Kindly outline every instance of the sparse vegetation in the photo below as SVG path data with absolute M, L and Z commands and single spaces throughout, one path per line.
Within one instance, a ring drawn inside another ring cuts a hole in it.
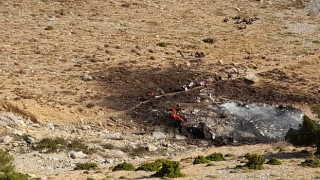
M 312 106 L 311 107 L 312 112 L 316 114 L 319 119 L 320 117 L 320 104 L 316 104 Z M 320 41 L 319 42 L 320 44 Z
M 265 157 L 262 155 L 257 154 L 253 154 L 247 153 L 245 156 L 246 159 L 248 160 L 246 164 L 245 163 L 245 167 L 248 167 L 250 169 L 254 169 L 259 170 L 263 169 L 263 165 L 265 161 Z
M 89 170 L 97 168 L 97 164 L 95 163 L 87 162 L 85 163 L 77 163 L 75 168 L 73 169 L 76 170 Z
M 63 149 L 66 147 L 67 143 L 67 141 L 62 138 L 53 138 L 55 139 L 49 138 L 45 138 L 41 140 L 32 148 L 39 150 L 46 149 L 48 153 L 49 152 L 52 152 Z
M 206 157 L 202 156 L 199 156 L 195 158 L 193 164 L 201 164 L 210 163 L 210 159 L 209 161 Z
M 222 153 L 213 153 L 213 154 L 206 156 L 206 160 L 207 159 L 211 161 L 225 161 L 225 158 L 224 158 Z
M 77 151 L 81 151 L 87 154 L 91 152 L 90 151 L 87 145 L 85 145 L 82 141 L 78 140 L 75 140 L 69 141 L 62 138 L 56 137 L 58 138 L 45 138 L 41 140 L 32 147 L 36 150 L 46 150 L 47 153 L 60 151 L 64 149 L 68 149 Z
M 313 158 L 305 160 L 305 161 L 300 164 L 303 166 L 305 166 L 315 168 L 319 168 L 320 166 L 320 159 L 317 157 L 313 157 Z
M 120 150 L 129 154 L 132 156 L 136 156 L 141 157 L 145 155 L 147 155 L 145 154 L 149 152 L 147 150 L 146 147 L 140 146 L 139 146 L 135 148 L 134 148 L 127 146 L 120 149 Z
M 317 147 L 317 151 L 314 153 L 318 155 L 320 154 L 320 125 L 316 122 L 312 120 L 306 116 L 304 116 L 302 125 L 300 124 L 297 130 L 290 128 L 285 137 L 286 140 L 291 143 L 295 146 L 309 146 L 316 145 Z
M 13 171 L 8 172 L 3 174 L 0 173 L 0 180 L 28 180 L 32 178 L 27 174 L 25 174 Z
M 6 151 L 2 149 L 0 149 L 0 172 L 9 172 L 14 170 L 13 161 L 13 157 Z
M 319 44 L 320 44 L 320 40 L 313 40 L 312 43 Z
M 0 180 L 26 180 L 30 179 L 30 176 L 27 174 L 20 173 L 15 171 L 15 166 L 14 168 L 13 162 L 14 158 L 5 150 L 4 149 L 0 149 Z
M 133 164 L 124 162 L 124 163 L 119 164 L 115 166 L 112 170 L 115 171 L 122 171 L 120 170 L 127 171 L 134 171 L 135 169 L 134 165 Z
M 82 141 L 78 140 L 72 140 L 70 144 L 67 145 L 68 148 L 76 151 L 82 151 L 87 154 L 90 153 L 90 152 L 87 145 L 85 145 Z
M 276 158 L 273 158 L 269 160 L 268 159 L 267 164 L 274 165 L 281 165 L 282 163 L 282 161 Z
M 147 171 L 159 171 L 161 168 L 163 163 L 164 163 L 168 160 L 160 159 L 153 162 L 145 163 L 141 164 L 136 170 L 138 171 L 140 170 Z
M 287 150 L 286 146 L 284 145 L 279 145 L 276 149 L 280 151 L 278 152 L 283 152 Z
M 46 28 L 43 29 L 46 30 L 53 30 L 54 29 L 53 26 L 49 25 L 51 26 L 47 26 Z
M 154 176 L 159 177 L 165 177 L 174 178 L 186 176 L 182 173 L 181 174 L 181 170 L 179 162 L 173 161 L 167 161 L 165 162 L 164 162 L 161 169 L 154 174 Z

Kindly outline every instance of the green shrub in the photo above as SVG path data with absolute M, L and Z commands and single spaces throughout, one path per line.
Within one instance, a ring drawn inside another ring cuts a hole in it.
M 211 161 L 225 161 L 225 158 L 224 158 L 222 153 L 213 153 L 213 154 L 206 156 L 206 160 L 207 159 Z
M 62 138 L 53 138 L 55 139 L 49 138 L 45 138 L 41 140 L 33 146 L 34 149 L 39 150 L 47 149 L 47 152 L 55 152 L 59 150 L 68 149 L 77 151 L 81 151 L 87 154 L 91 152 L 90 151 L 87 145 L 85 145 L 82 141 L 78 140 L 72 140 L 71 143 L 68 143 L 68 141 Z
M 14 171 L 13 161 L 13 157 L 5 150 L 4 149 L 0 149 L 0 173 L 4 173 Z
M 30 178 L 31 177 L 27 174 L 19 173 L 20 172 L 10 171 L 12 172 L 3 173 L 5 174 L 0 174 L 0 180 L 29 180 Z
M 210 163 L 210 160 L 206 159 L 207 158 L 203 156 L 199 156 L 195 158 L 193 164 L 199 164 Z
M 48 26 L 43 30 L 53 30 L 54 29 L 53 26 Z
M 47 149 L 47 152 L 50 152 L 57 151 L 58 149 L 62 149 L 66 147 L 67 143 L 67 141 L 62 138 L 54 138 L 56 139 L 49 138 L 45 138 L 43 139 L 34 146 L 34 149 L 39 150 L 43 149 Z
M 68 146 L 69 149 L 77 151 L 83 151 L 85 153 L 89 153 L 89 151 L 88 146 L 82 143 L 82 141 L 78 140 L 72 140 L 70 144 Z
M 173 178 L 186 176 L 182 173 L 181 174 L 181 169 L 179 163 L 180 162 L 172 161 L 167 161 L 162 164 L 162 168 L 154 174 L 154 176 L 159 177 L 166 177 Z
M 97 168 L 97 164 L 95 163 L 85 162 L 87 163 L 77 163 L 75 168 L 73 169 L 76 170 L 89 170 Z
M 312 106 L 311 105 L 311 109 L 313 113 L 315 113 L 318 117 L 319 119 L 320 117 L 320 104 L 316 104 Z M 320 45 L 320 41 L 319 39 L 319 43 Z
M 265 157 L 262 155 L 257 154 L 253 154 L 247 153 L 245 156 L 245 158 L 249 161 L 244 165 L 250 169 L 255 169 L 259 170 L 263 169 L 263 165 L 265 161 Z
M 316 44 L 320 44 L 320 40 L 313 40 L 312 42 Z
M 270 159 L 268 162 L 267 160 L 267 164 L 274 165 L 281 165 L 282 163 L 282 161 L 276 158 L 274 158 Z
M 135 169 L 134 165 L 130 163 L 123 162 L 123 163 L 117 165 L 111 170 L 116 171 L 122 171 L 120 170 L 129 171 L 134 171 Z
M 305 166 L 315 168 L 319 168 L 320 166 L 320 162 L 319 158 L 311 158 L 313 159 L 308 159 L 301 163 L 302 166 Z
M 295 146 L 309 146 L 316 145 L 317 149 L 315 153 L 316 155 L 320 155 L 320 124 L 306 116 L 305 117 L 304 115 L 302 124 L 299 124 L 299 125 L 298 129 L 294 129 L 290 128 L 287 133 L 285 137 L 285 140 L 291 143 Z
M 284 145 L 279 145 L 276 149 L 280 151 L 278 152 L 282 152 L 287 150 L 286 146 Z
M 168 160 L 160 159 L 153 162 L 145 163 L 141 164 L 136 170 L 138 171 L 140 170 L 147 171 L 159 171 L 161 168 L 163 163 L 164 163 Z
M 31 177 L 29 175 L 17 172 L 15 172 L 15 168 L 13 164 L 14 158 L 5 150 L 4 149 L 0 149 L 0 180 L 27 180 Z

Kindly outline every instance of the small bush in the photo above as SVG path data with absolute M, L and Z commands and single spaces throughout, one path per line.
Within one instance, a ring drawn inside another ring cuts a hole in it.
M 54 29 L 53 26 L 48 26 L 43 30 L 53 30 Z
M 133 164 L 124 162 L 124 163 L 119 164 L 115 166 L 112 170 L 115 171 L 122 171 L 120 170 L 129 171 L 134 171 L 135 169 L 134 165 Z
M 160 159 L 155 161 L 154 162 L 144 163 L 139 166 L 136 170 L 139 171 L 139 170 L 146 171 L 159 171 L 161 168 L 163 163 L 164 163 L 168 160 Z
M 0 174 L 0 180 L 29 180 L 30 178 L 31 177 L 27 174 L 19 173 L 20 172 L 10 171 L 12 172 L 3 173 L 5 174 Z
M 89 153 L 89 151 L 88 146 L 82 143 L 82 141 L 78 140 L 72 140 L 70 144 L 68 146 L 69 149 L 77 151 L 83 151 L 85 153 Z
M 311 158 L 313 159 L 308 159 L 301 163 L 302 166 L 305 166 L 315 168 L 319 168 L 320 166 L 320 160 L 317 158 Z
M 27 180 L 31 177 L 29 175 L 17 172 L 15 172 L 15 168 L 13 164 L 14 158 L 5 150 L 4 149 L 0 149 L 0 180 Z
M 172 161 L 167 161 L 162 164 L 162 168 L 154 174 L 154 176 L 159 177 L 165 177 L 174 178 L 186 176 L 182 173 L 181 174 L 181 169 L 179 163 L 180 162 Z
M 225 158 L 224 158 L 222 153 L 213 153 L 213 154 L 206 156 L 206 160 L 207 159 L 211 161 L 225 161 Z
M 39 150 L 43 149 L 47 149 L 48 151 L 46 152 L 50 152 L 57 151 L 59 149 L 63 149 L 67 145 L 67 141 L 61 138 L 54 138 L 56 139 L 49 138 L 45 138 L 43 139 L 34 146 L 34 149 Z
M 206 159 L 207 158 L 203 156 L 199 156 L 195 158 L 193 164 L 199 164 L 210 163 L 210 160 Z
M 312 106 L 311 105 L 311 109 L 313 113 L 315 113 L 318 117 L 319 119 L 320 117 L 320 104 L 316 104 Z M 320 41 L 319 39 L 319 43 L 320 45 Z
M 257 154 L 253 154 L 247 153 L 245 156 L 245 158 L 249 161 L 244 165 L 250 169 L 255 169 L 259 170 L 263 169 L 263 165 L 265 161 L 265 157 L 262 155 Z
M 73 169 L 76 170 L 89 170 L 97 168 L 97 164 L 95 163 L 85 162 L 87 163 L 77 163 L 75 168 Z
M 282 163 L 282 161 L 276 158 L 274 158 L 270 159 L 268 162 L 267 160 L 267 164 L 274 165 L 281 165 Z
M 2 149 L 0 149 L 0 173 L 2 172 L 4 173 L 9 172 L 14 170 L 13 162 L 13 158 L 6 150 Z
M 278 152 L 283 152 L 287 150 L 286 146 L 284 145 L 279 145 L 276 149 L 280 151 Z
M 316 44 L 320 44 L 320 40 L 313 40 L 312 42 Z

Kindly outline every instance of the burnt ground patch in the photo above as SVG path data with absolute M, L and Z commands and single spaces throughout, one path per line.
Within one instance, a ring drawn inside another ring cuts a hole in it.
M 269 84 L 262 81 L 254 85 L 246 83 L 241 77 L 231 80 L 213 80 L 216 79 L 214 74 L 198 72 L 197 69 L 192 69 L 185 67 L 174 67 L 166 69 L 132 69 L 124 67 L 109 68 L 104 72 L 94 74 L 101 90 L 100 91 L 106 93 L 101 96 L 97 96 L 94 100 L 101 106 L 123 112 L 122 119 L 128 119 L 128 115 L 138 126 L 148 131 L 152 131 L 159 128 L 168 132 L 179 133 L 179 127 L 169 116 L 170 110 L 178 103 L 191 107 L 206 108 L 209 103 L 199 103 L 198 100 L 204 102 L 200 95 L 200 91 L 206 89 L 211 93 L 212 97 L 216 102 L 227 101 L 240 101 L 250 103 L 283 104 L 287 105 L 293 103 L 315 103 L 320 99 L 318 94 L 307 94 L 292 90 L 284 85 L 278 84 Z M 205 134 L 201 132 L 203 128 L 200 127 L 194 128 L 187 127 L 182 129 L 184 134 L 193 139 L 207 139 Z M 203 81 L 208 81 L 206 86 L 196 86 L 188 91 L 184 91 L 182 85 L 187 85 L 191 82 L 198 84 Z M 149 92 L 154 92 L 160 98 L 154 98 L 149 96 Z
M 124 67 L 118 67 L 105 70 L 105 72 L 98 72 L 94 74 L 97 79 L 98 85 L 102 94 L 92 98 L 101 105 L 101 106 L 121 111 L 130 109 L 138 104 L 138 103 L 150 100 L 154 107 L 165 104 L 172 104 L 184 102 L 194 102 L 194 98 L 199 97 L 199 89 L 194 91 L 192 90 L 185 92 L 182 86 L 187 85 L 191 82 L 198 84 L 209 79 L 214 79 L 215 75 L 207 73 L 200 72 L 196 69 L 192 69 L 185 67 L 173 67 L 166 69 L 152 68 L 154 69 L 132 69 Z M 208 88 L 215 99 L 223 98 L 247 102 L 280 103 L 314 103 L 318 101 L 320 96 L 319 94 L 306 94 L 303 92 L 296 92 L 286 85 L 265 83 L 263 82 L 258 85 L 251 85 L 243 81 L 243 78 L 240 78 L 232 80 L 222 80 L 207 82 L 207 86 L 201 89 Z M 163 94 L 164 96 L 159 99 L 152 99 L 149 95 L 150 92 L 154 92 L 156 96 Z M 174 92 L 184 92 L 180 94 L 167 96 L 166 95 Z M 165 103 L 168 101 L 173 101 L 169 103 Z
M 193 70 L 181 68 L 176 67 L 163 70 L 159 69 L 137 69 L 133 70 L 128 68 L 119 67 L 106 70 L 109 74 L 101 77 L 101 75 L 97 74 L 96 76 L 100 77 L 98 81 L 101 91 L 107 92 L 111 95 L 106 95 L 103 97 L 97 97 L 96 101 L 100 102 L 100 105 L 104 107 L 122 111 L 123 110 L 127 110 L 135 106 L 139 103 L 151 99 L 150 93 L 153 92 L 157 95 L 166 94 L 181 91 L 183 85 L 188 84 L 191 82 L 198 82 L 208 76 L 208 74 L 200 74 Z

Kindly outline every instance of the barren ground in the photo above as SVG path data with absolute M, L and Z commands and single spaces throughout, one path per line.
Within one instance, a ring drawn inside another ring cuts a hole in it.
M 260 1 L 254 0 L 232 0 L 228 1 L 216 0 L 183 1 L 179 0 L 166 1 L 162 0 L 154 1 L 141 0 L 123 1 L 98 0 L 0 0 L 0 24 L 1 28 L 0 39 L 0 100 L 1 110 L 13 112 L 40 124 L 52 123 L 63 125 L 78 125 L 88 124 L 112 131 L 133 132 L 151 132 L 157 128 L 143 114 L 153 100 L 148 94 L 160 88 L 166 94 L 155 101 L 154 105 L 169 110 L 175 103 L 193 101 L 192 93 L 197 90 L 185 92 L 186 96 L 176 99 L 174 95 L 182 86 L 191 82 L 206 81 L 207 87 L 213 89 L 215 99 L 228 99 L 249 102 L 290 105 L 303 109 L 305 113 L 314 118 L 308 106 L 319 102 L 320 96 L 320 34 L 319 1 L 269 0 Z M 297 162 L 302 160 L 294 157 L 281 167 L 283 172 L 272 167 L 262 172 L 252 172 L 244 176 L 230 173 L 210 174 L 233 164 L 205 167 L 188 165 L 184 169 L 189 179 L 200 178 L 236 179 L 247 178 L 257 179 L 261 173 L 268 174 L 260 177 L 266 179 L 281 178 L 295 179 L 296 177 L 309 179 L 320 176 L 318 170 L 301 168 L 290 161 Z M 220 150 L 240 155 L 252 151 L 263 152 L 276 145 L 252 145 L 238 148 L 224 147 Z M 242 81 L 246 74 L 255 74 L 260 80 L 252 85 Z M 251 24 L 236 24 L 236 16 L 243 18 L 256 18 Z M 124 176 L 142 178 L 147 174 L 124 174 Z M 228 81 L 228 72 L 240 72 Z M 213 38 L 213 43 L 202 42 L 207 38 Z M 205 57 L 196 57 L 196 52 L 205 54 Z M 121 119 L 120 123 L 114 123 L 111 119 Z M 206 151 L 221 151 L 212 147 Z M 79 178 L 84 178 L 88 175 L 81 174 Z

